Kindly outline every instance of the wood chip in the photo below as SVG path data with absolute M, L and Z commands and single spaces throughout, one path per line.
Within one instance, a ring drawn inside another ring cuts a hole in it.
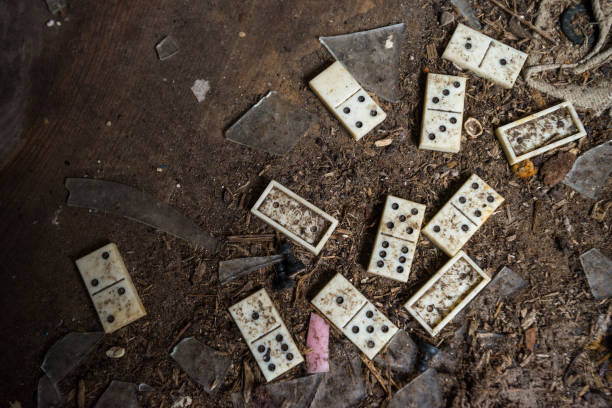
M 393 141 L 393 139 L 391 138 L 386 138 L 384 139 L 378 140 L 374 143 L 376 147 L 384 147 L 390 145 Z
M 77 407 L 80 408 L 85 408 L 85 399 L 86 393 L 85 384 L 83 379 L 80 379 L 78 383 L 77 403 Z
M 428 59 L 433 60 L 438 58 L 438 53 L 435 44 L 431 43 L 429 43 L 426 47 L 427 55 Z
M 525 336 L 524 341 L 526 349 L 531 352 L 533 351 L 535 345 L 537 334 L 537 329 L 536 327 L 532 327 L 525 331 Z
M 250 401 L 253 387 L 254 379 L 253 373 L 249 365 L 246 360 L 243 363 L 243 395 L 244 401 L 248 404 Z

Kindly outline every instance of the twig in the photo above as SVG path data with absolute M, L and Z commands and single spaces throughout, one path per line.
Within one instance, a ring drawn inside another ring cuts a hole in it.
M 275 234 L 261 234 L 257 235 L 238 235 L 228 236 L 227 239 L 228 242 L 248 242 L 269 241 L 273 241 L 275 238 Z
M 172 342 L 169 348 L 169 350 L 172 350 L 173 346 L 177 343 L 181 336 L 191 327 L 192 323 L 193 322 L 189 322 L 189 323 L 185 325 L 175 337 Z
M 368 369 L 374 376 L 377 380 L 387 395 L 390 395 L 390 391 L 388 383 L 384 381 L 384 380 L 381 375 L 378 371 L 374 366 L 371 361 L 366 358 L 360 354 L 359 355 L 360 359 L 361 359 Z
M 525 17 L 516 13 L 498 1 L 496 0 L 488 0 L 492 3 L 496 5 L 503 10 L 509 14 L 517 18 L 519 22 L 525 25 L 543 37 L 555 44 L 557 44 L 557 41 L 551 37 L 548 33 L 540 29 L 525 19 Z

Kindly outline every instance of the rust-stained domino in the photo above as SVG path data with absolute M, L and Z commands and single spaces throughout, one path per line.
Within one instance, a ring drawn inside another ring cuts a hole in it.
M 423 112 L 422 127 L 419 148 L 452 153 L 456 153 L 460 150 L 461 134 L 463 119 L 466 79 L 462 77 L 429 73 L 427 79 Z
M 423 230 L 423 234 L 441 249 L 449 256 L 454 256 L 491 215 L 503 202 L 504 198 L 474 173 L 430 221 Z
M 496 133 L 509 162 L 512 165 L 578 139 L 586 135 L 585 129 L 573 106 L 570 102 L 566 101 L 559 104 L 511 123 L 505 125 L 496 129 Z
M 271 181 L 255 204 L 251 211 L 256 216 L 274 228 L 278 230 L 316 255 L 320 252 L 338 224 L 337 220 L 275 181 Z
M 492 81 L 505 88 L 512 88 L 518 76 L 527 57 L 527 54 L 506 45 L 462 24 L 458 25 L 442 57 L 452 62 L 461 68 L 469 70 L 481 77 Z
M 263 374 L 267 381 L 271 381 L 304 361 L 303 357 L 265 289 L 261 289 L 248 297 L 228 308 L 231 314 Z
M 77 260 L 76 264 L 95 307 L 105 332 L 111 333 L 146 315 L 146 312 L 116 245 L 111 243 Z
M 479 268 L 477 264 L 462 251 L 460 251 L 451 259 L 416 293 L 411 298 L 404 306 L 407 310 L 425 329 L 431 336 L 435 336 L 490 282 L 490 277 Z
M 377 126 L 385 120 L 386 114 L 352 76 L 340 62 L 337 61 L 309 82 L 309 86 L 342 123 L 345 128 L 351 133 L 355 140 L 359 140 Z
M 420 232 L 426 206 L 421 204 L 389 195 L 386 200 L 377 235 L 367 272 L 402 282 L 408 281 L 411 266 Z
M 320 312 L 339 330 L 353 342 L 369 359 L 373 359 L 378 353 L 389 341 L 399 329 L 347 280 L 338 272 L 315 297 L 311 302 L 316 309 Z

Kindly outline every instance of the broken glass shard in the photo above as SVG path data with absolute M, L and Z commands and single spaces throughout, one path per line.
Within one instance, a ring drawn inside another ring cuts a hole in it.
M 374 360 L 378 364 L 396 371 L 405 373 L 409 373 L 413 371 L 417 357 L 418 347 L 408 334 L 403 330 L 399 330 L 390 341 L 384 353 L 379 353 Z
M 282 255 L 274 255 L 266 257 L 255 257 L 241 258 L 224 261 L 219 261 L 219 282 L 223 284 L 260 269 L 266 267 L 283 262 L 284 256 Z
M 341 363 L 331 360 L 330 369 L 328 373 L 323 374 L 324 376 L 312 402 L 311 408 L 342 408 L 355 405 L 367 396 L 367 392 L 364 380 L 362 374 L 362 360 L 358 357 L 354 357 L 351 361 L 346 360 Z
M 508 297 L 526 286 L 526 283 L 522 277 L 506 266 L 504 266 L 501 271 L 500 270 L 487 287 L 486 292 L 495 294 L 503 298 Z
M 167 36 L 161 40 L 156 46 L 156 50 L 159 60 L 163 61 L 173 56 L 179 52 L 179 48 L 174 38 L 170 36 Z
M 593 248 L 580 256 L 580 261 L 583 269 L 586 276 L 592 293 L 595 298 L 598 299 L 606 298 L 612 296 L 612 261 L 597 249 Z
M 387 408 L 425 407 L 431 408 L 442 407 L 443 400 L 436 371 L 430 368 L 416 378 L 398 391 L 390 402 Z
M 119 407 L 124 408 L 139 408 L 137 396 L 137 384 L 115 381 L 113 380 L 106 390 L 98 400 L 94 408 L 115 408 Z
M 597 199 L 600 191 L 605 184 L 608 177 L 612 171 L 612 139 L 589 150 L 580 156 L 574 163 L 572 168 L 563 181 L 563 183 L 582 194 L 592 199 Z
M 93 209 L 107 213 L 116 214 L 124 217 L 164 231 L 170 234 L 187 241 L 194 245 L 205 248 L 212 252 L 216 252 L 219 244 L 218 240 L 208 233 L 204 231 L 190 219 L 185 216 L 172 207 L 158 200 L 149 194 L 123 184 L 107 181 L 82 178 L 67 178 L 65 184 L 70 193 L 66 203 L 70 206 Z
M 211 395 L 215 394 L 224 382 L 231 362 L 231 358 L 203 344 L 194 338 L 190 337 L 182 340 L 173 349 L 171 356 L 192 379 L 203 386 L 205 392 Z
M 276 407 L 308 408 L 309 407 L 324 376 L 323 374 L 315 374 L 310 376 L 269 384 L 256 391 L 255 400 L 255 406 Z
M 66 0 L 46 0 L 46 3 L 49 10 L 53 15 L 63 15 L 67 6 Z
M 40 379 L 38 384 L 37 393 L 37 404 L 38 408 L 52 408 L 61 406 L 63 403 L 63 398 L 61 394 L 56 385 L 51 381 L 47 375 L 43 375 Z
M 274 91 L 269 93 L 250 109 L 224 133 L 227 139 L 236 143 L 277 155 L 284 155 L 288 153 L 305 133 L 319 120 L 316 116 L 290 103 Z
M 482 25 L 476 16 L 474 9 L 470 5 L 467 0 L 451 0 L 451 4 L 465 17 L 468 24 L 469 25 L 478 30 L 482 30 Z
M 42 371 L 45 372 L 52 383 L 56 384 L 64 378 L 70 371 L 74 369 L 89 352 L 100 342 L 104 335 L 104 332 L 97 332 L 81 333 L 73 332 L 68 334 L 58 341 L 49 349 L 41 366 Z
M 345 67 L 363 88 L 374 93 L 387 101 L 394 103 L 399 102 L 399 67 L 401 46 L 405 36 L 406 26 L 402 23 L 366 31 L 342 35 L 326 37 L 320 37 L 320 41 L 329 51 L 335 59 L 342 63 Z

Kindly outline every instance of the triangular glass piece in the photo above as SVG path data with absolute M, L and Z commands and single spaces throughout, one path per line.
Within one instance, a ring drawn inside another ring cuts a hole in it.
M 136 384 L 118 381 L 113 380 L 106 390 L 98 400 L 94 408 L 114 408 L 118 407 L 125 408 L 139 408 L 137 393 L 138 388 Z
M 400 52 L 406 29 L 405 23 L 398 24 L 355 33 L 328 37 L 320 37 L 320 41 L 338 61 L 342 63 L 363 88 L 394 104 L 399 101 L 399 72 Z
M 300 139 L 318 120 L 316 116 L 290 103 L 273 91 L 269 93 L 250 109 L 235 123 L 226 131 L 225 135 L 228 140 L 253 148 L 277 155 L 286 155 Z
M 56 384 L 60 381 L 81 362 L 81 360 L 103 339 L 104 332 L 87 332 L 85 333 L 71 332 L 55 343 L 46 354 L 43 362 L 41 368 L 46 374 L 52 383 Z

